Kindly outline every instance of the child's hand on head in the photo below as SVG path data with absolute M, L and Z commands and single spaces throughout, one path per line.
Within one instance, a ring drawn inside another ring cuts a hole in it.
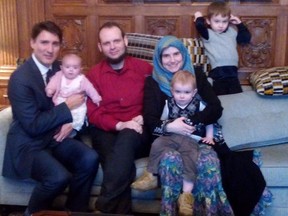
M 241 22 L 240 18 L 231 14 L 230 19 L 230 23 L 234 24 L 235 25 L 242 23 Z
M 195 16 L 194 21 L 195 21 L 198 19 L 196 18 L 203 17 L 203 14 L 199 11 L 197 11 L 196 13 L 195 11 L 194 18 Z

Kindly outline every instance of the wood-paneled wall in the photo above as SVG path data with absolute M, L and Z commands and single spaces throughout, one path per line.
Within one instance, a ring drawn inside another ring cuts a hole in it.
M 19 58 L 26 58 L 30 56 L 31 52 L 30 43 L 30 32 L 34 23 L 45 20 L 52 20 L 59 24 L 64 32 L 64 42 L 61 56 L 66 52 L 75 52 L 82 56 L 85 70 L 89 68 L 100 60 L 101 56 L 97 48 L 98 39 L 97 36 L 99 27 L 105 22 L 111 20 L 119 22 L 127 32 L 133 32 L 162 35 L 171 34 L 180 37 L 196 37 L 198 36 L 193 23 L 194 18 L 193 15 L 198 10 L 205 14 L 208 2 L 203 3 L 186 0 L 176 1 L 169 3 L 150 3 L 154 1 L 134 0 L 31 0 L 0 0 L 0 107 L 9 104 L 6 91 L 8 79 L 10 75 L 16 67 L 16 60 Z M 242 84 L 248 84 L 247 78 L 250 73 L 261 68 L 265 68 L 288 65 L 288 0 L 273 0 L 268 3 L 243 3 L 239 0 L 232 0 L 230 4 L 233 14 L 239 16 L 245 22 L 252 34 L 252 40 L 250 44 L 239 48 L 240 57 L 239 74 Z

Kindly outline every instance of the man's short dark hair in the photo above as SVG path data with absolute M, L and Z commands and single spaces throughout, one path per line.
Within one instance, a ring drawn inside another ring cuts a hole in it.
M 51 21 L 44 21 L 35 24 L 32 29 L 31 36 L 31 37 L 34 41 L 43 30 L 47 31 L 55 35 L 57 35 L 60 41 L 61 44 L 63 39 L 63 35 L 62 31 L 58 25 Z
M 125 33 L 123 29 L 117 22 L 109 21 L 107 22 L 105 22 L 100 28 L 98 33 L 98 37 L 100 40 L 100 35 L 99 35 L 102 29 L 107 28 L 111 28 L 115 27 L 119 29 L 121 32 L 121 34 L 123 38 L 125 37 Z

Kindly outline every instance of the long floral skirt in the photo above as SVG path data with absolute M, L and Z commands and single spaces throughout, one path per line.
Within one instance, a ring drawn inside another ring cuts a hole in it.
M 197 172 L 198 172 L 196 181 L 194 185 L 193 194 L 195 199 L 194 206 L 194 216 L 234 216 L 233 211 L 230 205 L 221 183 L 220 163 L 216 153 L 210 146 L 204 145 L 200 145 L 199 152 L 199 157 L 197 167 Z M 173 151 L 166 154 L 161 161 L 159 167 L 159 173 L 162 189 L 161 211 L 159 215 L 166 216 L 174 216 L 178 215 L 177 210 L 177 201 L 182 189 L 183 179 L 182 175 L 183 169 L 183 163 L 180 155 L 177 151 Z M 264 215 L 266 207 L 270 205 L 272 201 L 272 194 L 266 187 L 262 196 L 255 208 L 251 216 L 259 216 Z M 261 163 L 259 151 L 254 151 L 254 161 L 259 167 Z

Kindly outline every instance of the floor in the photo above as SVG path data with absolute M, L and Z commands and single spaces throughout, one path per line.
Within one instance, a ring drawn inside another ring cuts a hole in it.
M 25 211 L 25 207 L 21 206 L 1 206 L 1 209 L 0 216 L 23 216 L 23 212 Z
M 20 206 L 2 206 L 0 214 L 0 216 L 23 216 L 23 212 L 24 212 L 26 207 Z M 133 216 L 158 216 L 158 214 L 154 214 L 138 213 L 134 213 Z

